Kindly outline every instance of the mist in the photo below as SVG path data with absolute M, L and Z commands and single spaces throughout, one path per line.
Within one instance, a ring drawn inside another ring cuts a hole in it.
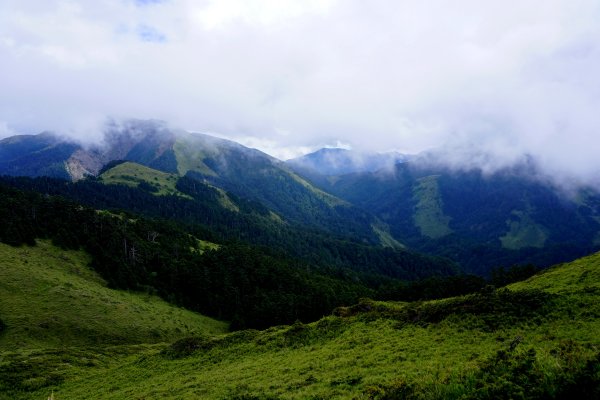
M 546 174 L 582 184 L 597 181 L 600 165 L 597 150 L 600 146 L 600 50 L 600 3 L 594 0 L 501 2 L 443 1 L 344 0 L 334 1 L 210 0 L 198 3 L 190 0 L 74 2 L 64 0 L 4 0 L 0 7 L 0 137 L 53 130 L 87 143 L 101 140 L 107 119 L 161 119 L 175 127 L 229 138 L 284 159 L 341 142 L 356 150 L 418 153 L 435 147 L 440 160 L 454 166 L 490 170 L 510 166 L 525 156 L 533 157 Z

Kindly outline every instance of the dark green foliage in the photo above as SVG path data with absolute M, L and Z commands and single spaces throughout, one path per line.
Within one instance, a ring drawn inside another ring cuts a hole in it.
M 121 164 L 128 162 L 127 160 L 114 160 L 110 161 L 101 168 L 97 175 L 99 176 L 103 174 L 105 172 Z
M 600 395 L 600 353 L 590 360 L 582 359 L 578 346 L 573 342 L 566 342 L 554 351 L 556 362 L 562 368 L 553 376 L 548 376 L 546 372 L 540 369 L 536 362 L 536 351 L 532 348 L 525 350 L 517 351 L 515 343 L 520 340 L 516 337 L 508 349 L 499 351 L 491 358 L 482 364 L 474 378 L 473 391 L 464 398 L 478 400 L 509 399 L 598 399 Z
M 14 362 L 3 363 L 0 367 L 0 393 L 11 391 L 34 391 L 42 388 L 60 384 L 64 379 L 64 374 L 58 373 L 52 370 L 52 366 L 47 363 L 47 360 L 40 361 L 36 360 L 32 362 L 29 360 L 19 360 Z
M 385 281 L 382 276 L 407 280 L 412 280 L 434 275 L 448 276 L 458 271 L 456 265 L 446 259 L 424 256 L 412 252 L 378 247 L 360 242 L 353 238 L 344 237 L 290 223 L 277 222 L 270 218 L 269 210 L 260 203 L 230 195 L 241 211 L 235 212 L 222 207 L 219 201 L 221 195 L 216 189 L 188 177 L 179 178 L 176 186 L 178 190 L 191 196 L 193 200 L 175 196 L 156 196 L 146 191 L 121 185 L 105 185 L 91 180 L 74 183 L 45 178 L 32 179 L 3 177 L 1 181 L 24 190 L 33 190 L 46 194 L 65 196 L 96 209 L 124 209 L 137 214 L 173 220 L 185 226 L 187 230 L 204 239 L 220 243 L 232 241 L 264 246 L 323 270 L 335 270 L 338 275 L 363 281 L 374 287 Z M 356 277 L 357 272 L 362 275 Z
M 474 391 L 467 397 L 473 399 L 489 400 L 496 399 L 530 399 L 543 398 L 547 389 L 546 375 L 536 367 L 536 352 L 533 348 L 523 351 L 515 351 L 514 343 L 520 338 L 516 338 L 508 349 L 498 351 L 496 355 L 482 365 L 475 378 Z
M 530 264 L 522 266 L 512 266 L 508 268 L 501 267 L 492 269 L 490 283 L 496 287 L 500 287 L 505 286 L 512 283 L 525 280 L 530 277 L 534 275 L 541 270 L 533 265 Z
M 244 393 L 242 394 L 233 394 L 229 396 L 227 396 L 226 400 L 276 400 L 280 399 L 279 397 L 270 395 L 256 394 L 248 393 Z
M 343 317 L 358 315 L 368 320 L 383 318 L 395 319 L 401 323 L 424 325 L 440 322 L 452 316 L 460 320 L 464 317 L 471 315 L 477 317 L 477 325 L 470 328 L 481 328 L 489 331 L 520 322 L 527 321 L 531 323 L 539 323 L 551 309 L 553 296 L 541 290 L 511 291 L 506 289 L 496 290 L 490 287 L 478 293 L 434 302 L 414 302 L 400 308 L 392 308 L 384 304 L 379 304 L 367 299 L 363 299 L 356 305 L 349 307 L 341 307 L 335 310 L 333 314 Z
M 405 320 L 414 323 L 437 323 L 453 315 L 458 316 L 473 315 L 478 317 L 487 329 L 492 330 L 515 323 L 525 321 L 532 323 L 539 323 L 541 318 L 548 312 L 552 297 L 549 293 L 538 290 L 518 291 L 514 292 L 505 289 L 478 293 L 435 303 L 413 303 L 405 309 Z
M 161 355 L 169 359 L 176 359 L 188 357 L 197 351 L 207 351 L 214 348 L 226 348 L 233 345 L 253 341 L 258 335 L 259 331 L 250 329 L 234 332 L 225 336 L 213 337 L 189 337 L 181 339 L 175 342 L 168 347 L 161 351 Z
M 3 321 L 2 320 L 1 318 L 0 320 L 0 333 L 2 333 L 5 329 L 6 327 Z
M 558 389 L 556 398 L 565 400 L 576 399 L 600 399 L 600 351 L 596 356 L 588 361 L 583 368 L 577 368 L 576 363 L 574 369 L 571 364 L 569 369 L 563 378 L 563 383 Z M 572 376 L 567 375 L 573 370 Z
M 473 275 L 460 275 L 444 277 L 442 276 L 436 276 L 414 281 L 392 281 L 383 285 L 378 289 L 376 298 L 380 300 L 410 301 L 439 299 L 464 295 L 479 292 L 487 285 L 499 288 L 515 282 L 523 281 L 541 271 L 538 267 L 529 264 L 524 266 L 515 265 L 508 268 L 501 267 L 492 269 L 491 278 L 487 280 L 479 276 Z
M 416 400 L 422 398 L 420 388 L 413 383 L 410 383 L 403 380 L 397 380 L 397 381 L 387 385 L 376 385 L 368 387 L 365 393 L 368 399 L 379 400 Z
M 159 188 L 145 181 L 143 181 L 138 184 L 138 188 L 145 191 L 152 193 L 157 193 L 159 190 Z
M 207 349 L 210 343 L 209 339 L 205 337 L 187 337 L 179 340 L 175 342 L 161 352 L 161 354 L 168 358 L 172 359 L 176 359 L 186 357 L 192 354 L 196 351 L 202 349 Z
M 450 382 L 454 387 L 451 398 L 458 398 L 468 400 L 523 400 L 534 399 L 545 400 L 600 399 L 600 353 L 590 359 L 583 358 L 578 346 L 571 342 L 564 343 L 553 352 L 558 370 L 551 373 L 540 368 L 535 348 L 521 348 L 522 337 L 516 337 L 506 349 L 500 350 L 493 356 L 482 362 L 475 374 L 458 382 Z M 429 387 L 400 379 L 390 384 L 367 387 L 366 394 L 369 399 L 388 400 L 435 398 L 443 398 L 438 396 L 424 397 L 424 393 L 430 391 Z
M 478 276 L 472 275 L 459 275 L 447 277 L 433 277 L 411 282 L 392 282 L 381 287 L 378 291 L 377 298 L 383 300 L 408 301 L 438 299 L 457 296 L 473 293 L 480 291 L 488 282 L 484 279 Z

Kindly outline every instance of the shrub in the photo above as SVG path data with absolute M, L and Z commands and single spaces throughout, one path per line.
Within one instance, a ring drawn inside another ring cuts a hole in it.
M 198 350 L 210 347 L 210 340 L 205 337 L 186 337 L 175 342 L 168 347 L 162 351 L 162 355 L 172 359 L 176 359 L 183 358 L 189 356 Z

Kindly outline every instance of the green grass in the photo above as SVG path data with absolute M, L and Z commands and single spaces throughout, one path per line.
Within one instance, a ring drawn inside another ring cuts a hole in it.
M 165 173 L 133 162 L 124 162 L 104 172 L 100 177 L 101 181 L 107 184 L 116 184 L 125 185 L 133 187 L 138 187 L 143 182 L 152 186 L 156 195 L 165 195 L 176 194 L 187 198 L 188 196 L 178 191 L 175 186 L 177 182 L 178 176 L 174 174 Z
M 217 244 L 208 241 L 197 239 L 196 240 L 196 244 L 197 244 L 196 248 L 192 248 L 192 251 L 202 254 L 207 251 L 217 250 L 221 248 L 221 246 Z
M 530 216 L 528 212 L 514 210 L 512 214 L 516 216 L 519 220 L 508 220 L 507 224 L 510 230 L 503 236 L 499 238 L 504 248 L 516 250 L 527 247 L 533 247 L 540 248 L 544 247 L 548 234 L 543 226 L 536 223 Z
M 47 397 L 53 389 L 56 399 L 100 398 L 105 399 L 263 399 L 377 399 L 410 398 L 433 399 L 486 398 L 515 398 L 574 393 L 570 398 L 593 398 L 586 389 L 595 378 L 600 383 L 599 359 L 600 333 L 600 253 L 554 268 L 501 291 L 488 290 L 463 297 L 424 302 L 404 303 L 377 302 L 366 300 L 355 306 L 339 308 L 332 315 L 310 324 L 274 327 L 264 331 L 244 331 L 218 336 L 199 335 L 171 345 L 140 346 L 119 352 L 111 349 L 91 354 L 68 348 L 62 356 L 69 364 L 53 362 L 53 368 L 37 379 L 49 379 L 36 389 L 35 376 L 28 381 L 21 392 L 11 392 L 11 398 L 36 399 Z M 41 359 L 53 360 L 52 355 L 42 353 Z M 3 360 L 6 365 L 16 362 Z
M 406 249 L 406 246 L 394 239 L 393 236 L 390 234 L 388 226 L 383 225 L 370 224 L 374 232 L 378 236 L 381 246 L 388 247 L 396 249 Z
M 207 166 L 203 161 L 205 158 L 218 153 L 218 149 L 213 145 L 207 142 L 205 138 L 194 135 L 186 135 L 178 138 L 175 143 L 173 148 L 176 156 L 178 172 L 182 177 L 189 171 L 196 171 L 208 176 L 217 176 L 216 172 Z
M 0 243 L 0 317 L 6 325 L 5 331 L 0 334 L 0 351 L 28 348 L 41 348 L 70 346 L 115 345 L 162 342 L 192 334 L 205 334 L 210 335 L 222 333 L 226 330 L 226 324 L 171 305 L 154 296 L 146 294 L 124 292 L 107 288 L 103 280 L 88 267 L 89 257 L 82 251 L 64 251 L 44 241 L 39 241 L 37 246 L 16 248 Z
M 434 239 L 439 238 L 452 233 L 449 224 L 451 218 L 443 213 L 443 205 L 439 190 L 438 181 L 437 183 L 438 176 L 428 176 L 418 180 L 418 185 L 413 188 L 413 197 L 416 202 L 414 217 L 414 223 L 420 230 L 422 235 Z
M 527 288 L 543 290 L 550 293 L 566 294 L 579 293 L 597 294 L 600 289 L 600 253 L 597 253 L 581 258 L 566 264 L 560 264 L 550 268 L 524 281 L 515 283 L 508 286 L 511 290 L 522 290 Z
M 323 191 L 324 190 L 319 189 L 295 173 L 290 170 L 286 170 L 292 179 L 313 193 L 318 199 L 322 201 L 330 207 L 335 207 L 339 206 L 348 207 L 351 205 L 349 203 L 341 199 Z

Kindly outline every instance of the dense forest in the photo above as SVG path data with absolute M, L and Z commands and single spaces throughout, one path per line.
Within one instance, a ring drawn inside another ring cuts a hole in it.
M 312 247 L 321 252 L 301 259 L 282 250 L 292 248 L 293 236 L 287 246 L 282 241 L 279 248 L 253 244 L 225 236 L 227 230 L 212 232 L 202 224 L 189 222 L 183 226 L 172 221 L 140 216 L 124 211 L 99 211 L 54 194 L 58 192 L 69 193 L 74 197 L 95 196 L 93 203 L 101 206 L 111 196 L 143 209 L 172 215 L 182 220 L 188 215 L 198 215 L 194 221 L 207 221 L 211 216 L 197 210 L 204 204 L 174 196 L 154 196 L 142 190 L 115 185 L 105 186 L 92 181 L 78 185 L 47 179 L 10 178 L 0 185 L 0 241 L 12 245 L 35 245 L 36 238 L 46 238 L 66 249 L 85 249 L 92 257 L 92 266 L 112 287 L 153 292 L 172 302 L 214 317 L 230 321 L 233 329 L 266 327 L 298 320 L 311 321 L 329 313 L 337 306 L 355 303 L 361 297 L 367 296 L 386 300 L 408 300 L 438 298 L 478 291 L 489 282 L 479 277 L 467 275 L 447 276 L 453 269 L 436 270 L 426 257 L 389 249 L 377 248 L 306 234 L 313 242 Z M 342 268 L 338 262 L 328 263 L 332 253 L 341 254 L 344 250 L 348 256 L 368 264 L 374 260 L 379 269 Z M 522 269 L 518 272 L 500 270 L 493 282 L 499 285 L 520 279 L 536 269 Z M 18 182 L 19 186 L 39 189 L 44 186 L 53 194 L 19 190 L 7 185 L 7 181 Z M 253 225 L 229 225 L 234 235 Z M 209 198 L 212 189 L 201 185 L 195 185 L 205 191 L 204 196 L 194 193 L 199 198 Z M 222 244 L 203 245 L 206 240 L 219 240 Z M 260 212 L 259 206 L 241 202 L 252 208 L 252 212 Z M 392 267 L 402 264 L 403 274 Z M 178 209 L 182 205 L 188 205 L 188 209 Z
M 142 188 L 122 185 L 106 185 L 91 179 L 74 183 L 50 178 L 1 177 L 0 181 L 11 186 L 50 195 L 59 195 L 96 209 L 123 210 L 153 218 L 175 221 L 191 233 L 203 239 L 218 243 L 238 242 L 267 247 L 293 258 L 323 269 L 333 268 L 358 272 L 366 279 L 376 279 L 380 276 L 409 280 L 424 278 L 432 275 L 449 276 L 459 272 L 457 265 L 447 259 L 427 256 L 409 251 L 383 247 L 357 241 L 351 237 L 335 235 L 311 227 L 274 220 L 266 207 L 256 201 L 240 198 L 232 194 L 228 194 L 239 208 L 238 212 L 222 207 L 219 203 L 219 192 L 214 188 L 187 177 L 179 178 L 176 185 L 177 189 L 191 198 L 186 198 L 176 195 L 156 196 L 151 192 Z

